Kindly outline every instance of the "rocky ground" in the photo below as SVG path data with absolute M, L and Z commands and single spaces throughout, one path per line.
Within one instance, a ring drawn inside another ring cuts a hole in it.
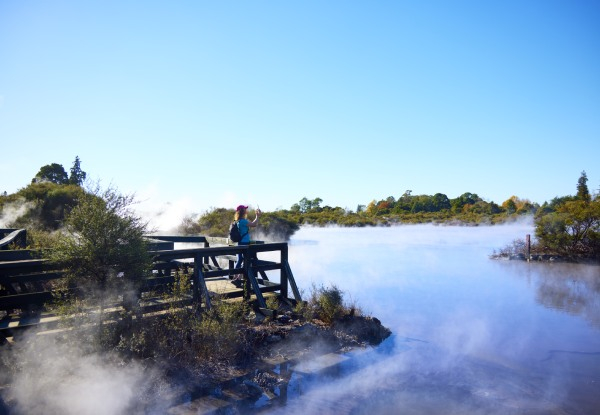
M 197 396 L 191 402 L 175 405 L 171 411 L 179 414 L 196 413 L 201 406 L 209 413 L 214 410 L 215 401 L 226 402 L 229 413 L 253 413 L 254 403 L 262 397 L 277 398 L 274 392 L 277 387 L 288 381 L 273 371 L 276 366 L 287 363 L 292 365 L 315 359 L 321 356 L 347 352 L 355 349 L 376 346 L 391 335 L 391 331 L 382 325 L 377 318 L 365 316 L 347 316 L 331 325 L 318 320 L 305 321 L 288 313 L 275 318 L 266 319 L 258 324 L 244 329 L 250 331 L 246 336 L 253 344 L 251 358 L 240 364 L 215 364 L 203 371 L 204 379 L 200 380 L 203 392 L 192 394 Z
M 233 364 L 215 364 L 204 373 L 209 375 L 204 381 L 213 384 L 250 373 L 261 367 L 279 364 L 285 362 L 297 362 L 317 356 L 329 353 L 344 353 L 353 349 L 379 345 L 384 340 L 391 335 L 391 331 L 383 325 L 377 318 L 368 316 L 346 316 L 342 319 L 330 325 L 318 320 L 307 321 L 296 316 L 292 313 L 287 313 L 271 319 L 258 316 L 259 323 L 243 329 L 250 344 L 251 349 L 246 359 L 242 359 L 243 363 Z
M 264 339 L 257 349 L 258 360 L 265 361 L 298 360 L 304 356 L 319 353 L 344 352 L 354 348 L 379 344 L 391 334 L 390 330 L 383 326 L 377 318 L 360 316 L 348 316 L 332 325 L 328 325 L 318 320 L 306 322 L 283 315 L 271 323 L 258 326 L 255 330 L 264 332 L 259 337 Z
M 257 312 L 253 321 L 240 327 L 240 336 L 244 337 L 247 343 L 246 350 L 231 361 L 206 361 L 198 367 L 186 367 L 178 364 L 166 365 L 165 376 L 149 376 L 143 391 L 139 390 L 138 403 L 132 403 L 133 413 L 145 413 L 148 407 L 153 408 L 169 402 L 169 408 L 209 399 L 225 402 L 232 408 L 246 408 L 262 396 L 274 395 L 274 388 L 287 380 L 273 374 L 273 367 L 287 363 L 294 364 L 320 356 L 333 353 L 342 353 L 358 348 L 376 346 L 391 335 L 390 330 L 382 325 L 378 319 L 370 316 L 348 315 L 330 325 L 318 320 L 309 321 L 289 311 L 279 315 L 267 317 Z M 0 415 L 18 413 L 13 411 L 17 406 L 9 385 L 0 383 Z M 183 413 L 190 413 L 186 409 Z

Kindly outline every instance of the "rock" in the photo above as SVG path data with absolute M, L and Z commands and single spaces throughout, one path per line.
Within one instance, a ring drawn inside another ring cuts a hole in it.
M 246 379 L 246 380 L 243 381 L 243 385 L 246 387 L 247 391 L 250 396 L 258 396 L 262 395 L 263 391 L 263 390 L 260 385 L 252 381 Z
M 282 340 L 282 337 L 278 335 L 271 335 L 265 340 L 269 343 L 274 343 L 278 342 Z

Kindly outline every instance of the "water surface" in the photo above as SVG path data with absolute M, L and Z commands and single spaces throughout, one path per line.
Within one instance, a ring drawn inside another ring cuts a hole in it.
M 492 251 L 534 232 L 530 223 L 473 227 L 416 225 L 382 228 L 302 228 L 290 243 L 290 263 L 299 287 L 307 294 L 312 285 L 335 285 L 344 291 L 346 298 L 360 306 L 364 312 L 380 319 L 394 334 L 375 350 L 352 354 L 351 364 L 341 368 L 338 376 L 298 381 L 292 385 L 287 406 L 271 412 L 349 414 L 380 413 L 427 414 L 431 413 L 458 414 L 466 413 L 587 414 L 600 413 L 600 268 L 596 266 L 490 260 Z

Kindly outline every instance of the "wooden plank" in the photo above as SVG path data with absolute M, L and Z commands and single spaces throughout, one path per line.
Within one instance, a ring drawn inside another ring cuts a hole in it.
M 213 237 L 207 236 L 209 237 L 206 237 L 207 242 L 212 245 L 229 245 L 231 244 L 229 238 L 225 237 Z
M 146 242 L 148 247 L 148 250 L 170 250 L 174 249 L 174 242 L 170 241 L 166 241 L 152 238 L 146 238 Z
M 284 268 L 287 275 L 287 280 L 292 289 L 294 295 L 294 299 L 297 301 L 302 301 L 301 296 L 299 291 L 292 273 L 291 268 L 286 260 L 283 265 L 284 265 Z
M 8 295 L 0 296 L 0 309 L 3 310 L 27 308 L 29 306 L 35 305 L 36 306 L 42 306 L 46 303 L 52 300 L 53 296 L 51 291 L 43 291 L 41 292 L 27 293 Z
M 209 292 L 207 288 L 205 279 L 202 270 L 202 256 L 197 255 L 194 260 L 194 276 L 193 283 L 194 281 L 195 299 L 197 300 L 197 304 L 200 305 L 201 302 L 200 293 L 204 298 L 207 310 L 211 308 L 211 301 Z
M 23 329 L 41 325 L 46 325 L 56 323 L 61 319 L 54 314 L 48 313 L 43 313 L 36 316 L 9 316 L 6 318 L 0 320 L 0 332 L 8 332 L 20 329 Z
M 33 258 L 33 251 L 25 249 L 21 249 L 17 250 L 0 250 L 0 261 L 6 261 L 25 260 Z
M 26 274 L 16 275 L 4 275 L 0 274 L 0 284 L 8 284 L 30 282 L 39 282 L 56 280 L 64 277 L 64 272 L 60 271 L 54 272 L 47 272 Z
M 48 260 L 42 259 L 28 259 L 30 260 L 7 261 L 0 261 L 0 275 L 16 275 L 20 274 L 38 272 L 48 270 L 52 270 L 52 267 Z
M 251 284 L 252 289 L 257 299 L 259 306 L 263 308 L 267 308 L 266 303 L 259 286 L 255 275 L 252 269 L 253 268 L 248 267 L 247 272 L 247 277 Z
M 18 269 L 22 267 L 35 266 L 43 265 L 45 263 L 49 261 L 45 259 L 22 259 L 24 260 L 4 261 L 0 261 L 0 270 L 8 269 L 6 270 L 14 269 Z
M 210 294 L 224 296 L 229 297 L 234 293 L 241 293 L 241 289 L 236 287 L 228 278 L 222 277 L 222 278 L 206 280 L 207 288 Z
M 226 276 L 237 273 L 241 273 L 241 270 L 237 271 L 228 269 L 223 269 L 219 270 L 209 271 L 204 271 L 204 277 L 207 278 L 212 278 Z
M 187 236 L 177 235 L 149 235 L 150 238 L 162 241 L 165 241 L 181 243 L 203 243 L 207 242 L 207 237 L 198 235 L 193 236 L 191 235 Z

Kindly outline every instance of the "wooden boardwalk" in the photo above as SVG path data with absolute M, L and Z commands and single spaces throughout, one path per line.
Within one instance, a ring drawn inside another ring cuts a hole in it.
M 274 293 L 285 301 L 302 301 L 288 262 L 288 247 L 286 243 L 256 243 L 244 246 L 229 245 L 227 238 L 213 238 L 201 236 L 182 236 L 154 235 L 149 238 L 149 247 L 153 260 L 153 272 L 151 277 L 145 278 L 138 293 L 142 312 L 146 314 L 158 312 L 174 305 L 156 293 L 168 292 L 176 280 L 176 274 L 190 276 L 191 287 L 180 306 L 193 306 L 199 309 L 210 309 L 215 298 L 229 299 L 240 298 L 256 301 L 260 310 L 268 312 L 264 294 Z M 50 329 L 58 323 L 59 318 L 48 310 L 47 305 L 53 298 L 52 286 L 64 276 L 63 270 L 58 269 L 48 260 L 36 257 L 36 252 L 24 249 L 1 249 L 0 254 L 0 339 L 13 337 L 17 332 L 30 327 L 42 325 Z M 242 269 L 233 269 L 238 253 L 242 253 L 245 259 Z M 230 281 L 235 274 L 243 275 L 243 286 L 238 287 Z M 113 311 L 116 315 L 123 307 L 119 304 L 114 304 L 107 311 Z M 194 248 L 184 248 L 190 244 L 194 244 Z

